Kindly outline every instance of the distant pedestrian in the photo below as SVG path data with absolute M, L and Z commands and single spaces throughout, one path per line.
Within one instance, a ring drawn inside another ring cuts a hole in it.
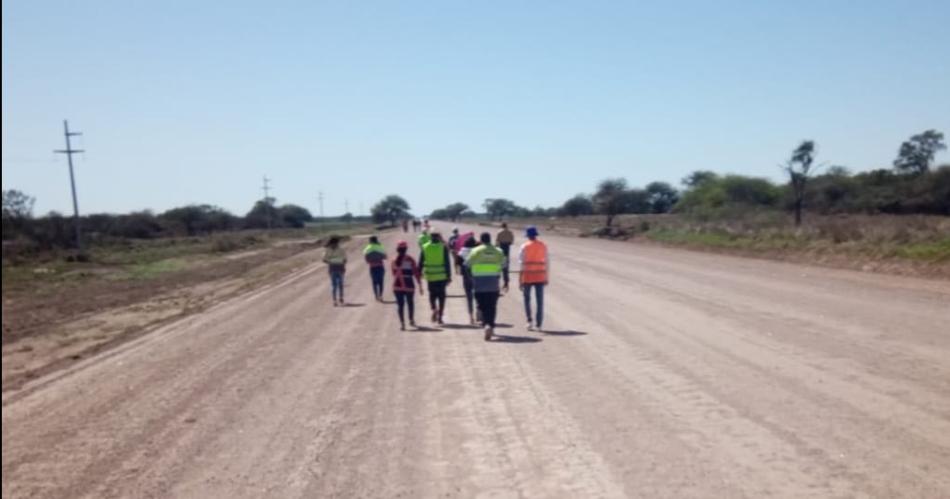
M 480 235 L 481 245 L 472 250 L 465 263 L 471 272 L 473 281 L 474 295 L 483 320 L 485 334 L 484 341 L 490 341 L 494 335 L 494 330 L 496 326 L 497 306 L 501 291 L 499 279 L 503 277 L 503 270 L 506 260 L 503 253 L 497 248 L 491 244 L 491 235 L 487 232 Z M 507 279 L 504 283 L 504 288 L 508 287 Z
M 446 289 L 451 280 L 451 259 L 448 247 L 444 244 L 441 234 L 438 230 L 433 230 L 430 240 L 422 246 L 419 262 L 424 277 L 428 284 L 430 305 L 432 309 L 432 319 L 434 323 L 442 324 L 446 299 Z
M 521 270 L 519 286 L 523 294 L 528 330 L 532 330 L 536 327 L 539 331 L 542 330 L 544 303 L 544 290 L 548 282 L 548 274 L 550 262 L 547 246 L 538 238 L 539 234 L 537 228 L 529 225 L 526 230 L 527 241 L 521 247 L 519 253 L 519 261 L 521 265 Z M 537 313 L 532 324 L 531 293 L 532 287 L 535 291 L 537 306 Z
M 451 254 L 454 256 L 458 254 L 459 249 L 458 241 L 460 236 L 458 227 L 454 227 L 451 234 L 448 239 L 447 244 Z M 459 265 L 456 265 L 456 274 L 460 273 Z M 457 264 L 457 259 L 453 259 Z
M 428 228 L 423 229 L 417 239 L 418 244 L 420 248 L 424 247 L 426 243 L 427 243 L 431 240 L 431 236 Z
M 403 232 L 406 233 L 408 232 L 409 228 L 409 220 L 405 218 L 404 218 L 401 223 Z
M 478 245 L 474 235 L 465 235 L 466 238 L 461 249 L 456 256 L 456 262 L 462 276 L 463 285 L 465 293 L 467 308 L 471 325 L 476 325 L 474 305 L 474 287 L 471 270 L 465 265 L 465 261 L 471 253 Z
M 506 264 L 503 270 L 506 282 L 509 280 L 510 256 L 510 249 L 514 242 L 514 234 L 509 229 L 507 223 L 502 222 L 502 230 L 496 235 L 496 243 L 506 257 Z
M 412 257 L 408 255 L 408 242 L 400 241 L 397 246 L 397 255 L 392 264 L 392 269 L 394 281 L 394 290 L 401 327 L 400 330 L 405 330 L 405 313 L 404 309 L 408 308 L 408 315 L 410 326 L 415 327 L 414 314 L 414 290 L 418 282 L 420 295 L 425 295 L 422 286 L 420 268 Z
M 369 238 L 369 243 L 364 249 L 364 259 L 369 265 L 371 280 L 376 301 L 383 301 L 385 269 L 385 263 L 387 256 L 384 248 L 376 235 Z
M 347 258 L 345 250 L 340 245 L 340 238 L 337 236 L 331 236 L 327 243 L 323 262 L 328 265 L 328 271 L 331 281 L 331 290 L 334 306 L 344 306 L 344 277 L 346 269 Z

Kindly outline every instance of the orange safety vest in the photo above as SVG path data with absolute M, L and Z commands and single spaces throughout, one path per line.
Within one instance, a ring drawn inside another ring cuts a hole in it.
M 547 269 L 547 249 L 545 244 L 539 240 L 535 240 L 526 242 L 523 247 L 523 261 L 521 266 L 520 283 L 525 284 L 547 284 L 548 280 Z

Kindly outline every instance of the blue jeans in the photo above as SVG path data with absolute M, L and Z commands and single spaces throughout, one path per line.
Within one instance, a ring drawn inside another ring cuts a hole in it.
M 344 273 L 331 272 L 330 274 L 332 291 L 332 295 L 335 300 L 343 301 L 344 281 Z
M 524 302 L 526 315 L 529 322 L 532 321 L 531 298 L 531 289 L 534 288 L 537 302 L 537 313 L 535 322 L 535 326 L 541 327 L 543 320 L 544 291 L 545 285 L 543 284 L 525 284 L 523 290 Z
M 386 270 L 385 267 L 379 266 L 381 267 L 370 267 L 370 272 L 375 298 L 382 298 L 384 289 L 384 279 Z

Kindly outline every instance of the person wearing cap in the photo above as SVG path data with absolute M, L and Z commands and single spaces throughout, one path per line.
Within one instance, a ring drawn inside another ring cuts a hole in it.
M 514 235 L 511 230 L 510 231 L 506 222 L 501 225 L 502 229 L 496 236 L 496 242 L 508 261 L 503 271 L 507 282 L 509 274 L 510 253 L 510 249 L 514 242 Z
M 400 330 L 405 330 L 405 313 L 407 308 L 410 326 L 415 327 L 414 314 L 414 294 L 417 282 L 419 289 L 420 295 L 425 295 L 422 285 L 420 268 L 412 257 L 408 255 L 408 242 L 400 241 L 397 245 L 397 255 L 392 264 L 394 283 L 393 288 L 396 300 L 398 314 L 401 326 Z
M 523 293 L 528 330 L 532 330 L 536 327 L 540 331 L 542 327 L 543 319 L 544 287 L 548 284 L 549 255 L 545 243 L 538 239 L 539 234 L 537 228 L 530 226 L 525 229 L 528 241 L 522 244 L 519 253 L 519 260 L 521 268 L 519 287 Z M 531 293 L 532 287 L 535 291 L 537 306 L 537 313 L 532 323 Z
M 344 305 L 344 282 L 345 268 L 347 260 L 346 252 L 340 245 L 340 238 L 337 236 L 331 236 L 327 242 L 323 262 L 328 265 L 328 272 L 331 279 L 331 290 L 334 306 L 340 306 Z
M 472 250 L 465 262 L 472 275 L 474 294 L 483 321 L 485 334 L 484 341 L 490 341 L 493 337 L 496 324 L 497 304 L 501 291 L 499 280 L 503 275 L 503 269 L 507 260 L 501 250 L 491 244 L 491 235 L 486 232 L 480 235 L 481 244 Z M 508 284 L 506 279 L 505 288 Z
M 374 293 L 376 301 L 382 301 L 384 288 L 385 264 L 387 257 L 384 247 L 379 241 L 378 236 L 370 236 L 368 245 L 364 249 L 364 259 L 368 264 Z
M 441 233 L 436 229 L 430 233 L 431 240 L 423 245 L 419 260 L 419 265 L 422 270 L 423 276 L 428 284 L 430 305 L 432 309 L 432 321 L 439 324 L 443 324 L 443 317 L 446 299 L 446 289 L 451 280 L 451 258 L 449 249 L 443 242 Z

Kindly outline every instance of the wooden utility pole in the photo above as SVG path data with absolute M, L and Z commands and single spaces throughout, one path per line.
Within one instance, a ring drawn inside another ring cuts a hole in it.
M 68 120 L 63 120 L 66 149 L 62 150 L 54 150 L 55 153 L 66 154 L 68 160 L 72 197 L 74 212 L 75 233 L 76 247 L 79 255 L 83 254 L 81 234 L 81 227 L 73 163 L 73 154 L 85 152 L 84 150 L 74 149 L 71 146 L 71 137 L 82 135 L 82 132 L 70 132 L 68 125 Z

